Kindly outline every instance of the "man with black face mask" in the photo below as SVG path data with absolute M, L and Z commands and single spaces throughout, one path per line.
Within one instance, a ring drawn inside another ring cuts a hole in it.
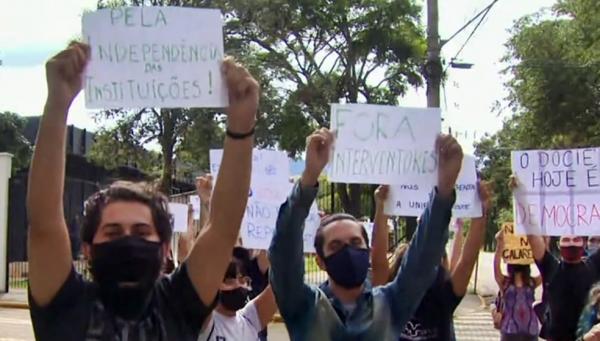
M 544 287 L 548 292 L 544 294 L 549 306 L 549 320 L 544 322 L 550 324 L 546 326 L 548 333 L 548 340 L 557 341 L 575 340 L 578 320 L 586 301 L 588 293 L 592 285 L 597 281 L 600 270 L 600 254 L 597 252 L 584 260 L 583 256 L 585 251 L 583 238 L 578 236 L 564 236 L 560 238 L 559 245 L 561 256 L 559 260 L 546 250 L 542 236 L 527 235 L 532 249 L 535 261 L 542 276 Z
M 260 339 L 260 331 L 266 329 L 277 309 L 274 296 L 270 286 L 268 286 L 259 294 L 255 298 L 251 299 L 252 284 L 247 267 L 250 257 L 248 250 L 237 246 L 234 250 L 234 256 L 231 261 L 219 290 L 218 303 L 210 318 L 206 320 L 204 330 L 197 341 L 224 341 L 233 340 L 256 341 Z
M 560 259 L 558 259 L 547 250 L 543 237 L 539 235 L 528 235 L 528 240 L 531 246 L 534 258 L 542 277 L 544 290 L 544 303 L 548 304 L 549 313 L 543 322 L 544 337 L 552 341 L 571 341 L 576 339 L 576 332 L 579 317 L 584 307 L 590 287 L 598 280 L 600 272 L 600 253 L 596 252 L 584 260 L 585 248 L 584 238 L 580 236 L 562 236 L 559 241 Z M 519 186 L 519 179 L 512 175 L 509 181 L 509 186 L 517 198 L 524 195 Z
M 270 279 L 279 309 L 292 340 L 340 340 L 397 340 L 427 290 L 434 281 L 448 236 L 448 226 L 454 201 L 454 186 L 462 164 L 462 149 L 452 136 L 440 136 L 436 142 L 436 150 L 439 157 L 438 182 L 403 261 L 398 275 L 390 284 L 373 288 L 365 283 L 369 265 L 368 237 L 362 224 L 353 217 L 346 214 L 334 214 L 323 219 L 315 235 L 315 246 L 318 266 L 329 274 L 327 283 L 318 289 L 304 284 L 303 225 L 318 190 L 318 177 L 328 162 L 333 141 L 333 134 L 323 127 L 307 138 L 306 166 L 300 181 L 296 184 L 287 200 L 280 208 L 275 231 L 269 251 L 271 264 Z
M 85 253 L 90 263 L 93 282 L 86 281 L 74 269 L 71 259 L 68 232 L 63 214 L 63 186 L 65 178 L 65 140 L 68 108 L 82 87 L 82 73 L 90 56 L 90 46 L 73 42 L 69 47 L 49 60 L 46 65 L 48 96 L 31 165 L 27 203 L 29 223 L 29 301 L 35 335 L 38 340 L 197 340 L 204 320 L 210 313 L 239 232 L 249 189 L 254 128 L 258 102 L 259 86 L 247 70 L 229 58 L 223 62 L 223 71 L 229 93 L 228 118 L 222 165 L 212 196 L 209 220 L 185 262 L 170 276 L 161 276 L 161 267 L 168 253 L 172 230 L 166 196 L 139 184 L 118 182 L 92 196 L 86 203 L 82 231 Z

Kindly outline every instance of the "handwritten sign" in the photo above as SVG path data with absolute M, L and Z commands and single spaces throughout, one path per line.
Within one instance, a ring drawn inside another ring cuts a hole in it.
M 270 245 L 276 226 L 276 222 L 280 207 L 283 202 L 278 204 L 271 202 L 264 202 L 250 197 L 242 224 L 241 233 L 242 243 L 246 248 L 259 249 L 267 249 Z M 313 203 L 308 216 L 305 222 L 303 237 L 304 249 L 304 253 L 314 253 L 314 239 L 320 220 L 316 203 Z
M 387 215 L 408 216 L 420 216 L 429 203 L 429 196 L 433 188 L 432 184 L 420 182 L 408 182 L 404 184 L 391 186 L 385 206 L 385 211 Z M 463 159 L 463 164 L 455 187 L 456 191 L 456 200 L 453 210 L 453 217 L 466 218 L 481 217 L 482 213 L 482 205 L 478 194 L 476 170 L 474 157 L 466 154 Z
M 91 58 L 84 78 L 86 107 L 92 109 L 110 108 L 163 107 L 225 107 L 229 104 L 226 89 L 219 67 L 224 55 L 223 45 L 222 20 L 220 10 L 176 7 L 147 7 L 141 6 L 104 9 L 83 15 L 83 40 L 91 46 Z
M 251 190 L 248 197 L 259 199 L 259 201 L 280 204 L 284 202 L 290 191 L 290 174 L 289 159 L 285 153 L 280 151 L 255 149 L 253 152 L 251 180 Z M 216 180 L 222 160 L 223 149 L 217 150 L 210 150 L 210 169 L 211 173 Z
M 515 228 L 513 223 L 506 223 L 502 226 L 504 242 L 503 258 L 506 264 L 521 264 L 525 265 L 534 263 L 533 252 L 525 235 L 515 235 Z
M 189 198 L 189 203 L 192 204 L 193 212 L 193 218 L 194 220 L 198 220 L 200 219 L 201 209 L 201 204 L 200 197 L 197 195 L 191 195 Z
M 440 110 L 436 108 L 406 108 L 389 106 L 362 104 L 331 104 L 331 127 L 337 134 L 329 175 L 332 182 L 379 184 L 419 183 L 433 185 L 437 175 L 437 158 L 434 147 L 436 136 L 440 133 L 441 125 Z
M 172 216 L 173 220 L 173 232 L 186 232 L 188 228 L 187 224 L 188 206 L 189 205 L 177 203 L 169 203 L 169 211 Z
M 513 206 L 517 232 L 521 234 L 530 234 L 556 236 L 571 235 L 587 236 L 592 235 L 600 235 L 600 203 L 598 199 L 600 195 L 600 148 L 584 148 L 584 149 L 512 151 L 512 170 L 518 180 L 518 186 L 513 193 Z

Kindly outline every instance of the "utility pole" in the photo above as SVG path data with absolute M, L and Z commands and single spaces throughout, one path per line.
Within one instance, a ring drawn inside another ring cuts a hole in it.
M 438 23 L 439 21 L 438 0 L 427 0 L 427 60 L 424 66 L 423 72 L 427 81 L 427 107 L 440 107 L 440 92 L 442 72 L 443 72 L 440 56 L 441 52 L 441 43 L 439 35 Z M 415 217 L 406 217 L 406 238 L 410 240 L 416 230 L 417 225 Z
M 425 65 L 425 77 L 427 81 L 427 107 L 440 107 L 440 91 L 442 74 L 443 70 L 440 57 L 441 44 L 438 27 L 439 23 L 438 0 L 427 0 L 427 61 Z

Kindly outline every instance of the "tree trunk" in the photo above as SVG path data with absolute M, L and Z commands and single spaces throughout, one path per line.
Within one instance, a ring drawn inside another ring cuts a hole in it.
M 339 183 L 336 187 L 337 191 L 340 196 L 341 201 L 344 212 L 352 215 L 358 219 L 362 214 L 361 196 L 362 188 L 361 184 L 345 184 Z
M 163 124 L 163 128 L 161 136 L 158 138 L 161 145 L 162 157 L 163 164 L 159 190 L 166 195 L 170 195 L 172 191 L 173 167 L 173 161 L 175 141 L 174 130 L 175 126 L 173 121 L 172 112 L 161 108 L 161 113 Z

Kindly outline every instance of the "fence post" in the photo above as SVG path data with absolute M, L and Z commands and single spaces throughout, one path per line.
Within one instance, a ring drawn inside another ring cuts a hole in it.
M 330 193 L 331 199 L 330 206 L 331 204 L 330 210 L 330 214 L 334 214 L 335 212 L 335 184 L 331 182 L 330 183 Z
M 9 180 L 11 176 L 11 167 L 12 155 L 8 153 L 0 153 L 0 293 L 4 293 L 8 292 L 8 211 Z

